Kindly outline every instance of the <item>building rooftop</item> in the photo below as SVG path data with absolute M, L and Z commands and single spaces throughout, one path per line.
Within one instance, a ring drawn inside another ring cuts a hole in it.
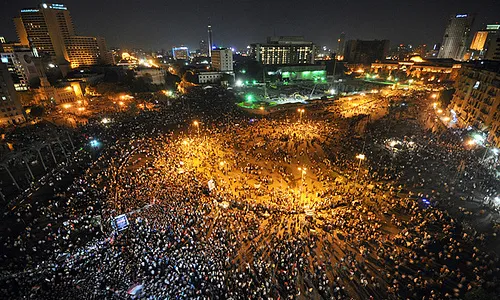
M 465 66 L 476 69 L 484 70 L 497 73 L 498 74 L 500 74 L 500 61 L 481 60 L 483 61 L 474 61 L 464 64 Z

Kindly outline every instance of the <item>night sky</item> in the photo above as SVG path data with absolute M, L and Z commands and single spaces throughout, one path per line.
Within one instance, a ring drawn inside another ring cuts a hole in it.
M 329 47 L 336 45 L 336 40 L 342 31 L 346 32 L 348 39 L 389 39 L 392 45 L 401 43 L 430 44 L 441 42 L 448 17 L 453 14 L 469 12 L 476 13 L 475 30 L 487 23 L 500 22 L 500 0 L 301 0 L 264 0 L 258 1 L 240 0 L 66 0 L 53 2 L 66 4 L 72 15 L 77 34 L 106 37 L 109 47 L 142 47 L 146 49 L 168 49 L 175 45 L 186 45 L 193 49 L 198 48 L 199 39 L 206 39 L 206 26 L 210 19 L 213 28 L 214 42 L 221 46 L 242 48 L 251 43 L 265 41 L 267 36 L 278 35 L 301 35 L 321 46 L 325 45 Z M 0 35 L 9 40 L 17 40 L 12 18 L 18 15 L 20 8 L 36 7 L 42 1 L 28 0 L 0 0 Z

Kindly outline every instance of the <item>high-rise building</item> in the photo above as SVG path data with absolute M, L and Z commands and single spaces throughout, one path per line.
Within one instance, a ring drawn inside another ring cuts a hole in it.
M 252 51 L 257 61 L 261 62 L 264 65 L 287 65 L 310 64 L 314 64 L 315 51 L 316 49 L 314 44 L 309 41 L 305 41 L 303 37 L 299 36 L 282 36 L 278 37 L 269 37 L 266 44 L 252 44 Z
M 475 34 L 470 46 L 469 49 L 470 56 L 469 59 L 474 60 L 479 60 L 486 59 L 493 60 L 495 56 L 496 42 L 500 34 L 500 24 L 491 24 L 480 30 Z
M 76 68 L 84 66 L 89 66 L 103 64 L 107 65 L 115 63 L 113 57 L 110 51 L 108 51 L 106 47 L 105 40 L 102 38 L 79 36 L 71 36 L 67 41 L 66 46 L 69 60 L 71 63 L 71 68 Z
M 177 60 L 189 60 L 189 51 L 188 47 L 176 47 L 172 48 L 172 54 L 174 59 Z
M 389 51 L 389 40 L 349 40 L 346 44 L 344 55 L 344 60 L 349 63 L 358 64 L 370 64 L 376 61 L 380 61 L 384 60 L 387 55 Z
M 76 36 L 72 19 L 67 7 L 61 4 L 56 4 L 42 3 L 39 7 L 22 9 L 19 17 L 14 18 L 17 33 L 21 44 L 30 46 L 35 48 L 38 52 L 48 54 L 54 63 L 64 65 L 69 62 L 72 67 L 76 67 L 84 65 L 90 65 L 104 63 L 109 63 L 109 58 L 110 54 L 106 53 L 107 49 L 104 44 L 104 40 L 96 42 L 100 38 Z
M 200 40 L 199 44 L 200 54 L 200 55 L 204 56 L 208 56 L 208 45 L 206 41 L 204 40 Z
M 475 34 L 470 47 L 471 50 L 477 50 L 481 51 L 484 50 L 484 46 L 485 46 L 488 35 L 488 31 L 479 31 Z
M 473 23 L 474 19 L 473 15 L 465 14 L 459 14 L 450 17 L 447 27 L 446 27 L 441 48 L 438 55 L 438 58 L 449 58 L 457 60 L 462 60 L 467 49 L 467 43 L 470 33 L 470 29 Z
M 212 66 L 215 70 L 223 72 L 233 72 L 233 54 L 231 49 L 216 49 L 212 50 Z
M 0 126 L 11 124 L 18 124 L 24 122 L 25 118 L 23 113 L 21 104 L 18 99 L 12 78 L 5 64 L 0 62 Z M 3 51 L 1 47 L 0 45 L 0 51 Z
M 21 44 L 34 46 L 39 51 L 49 54 L 53 61 L 60 64 L 64 63 L 69 60 L 65 45 L 66 40 L 71 36 L 75 34 L 73 23 L 69 12 L 65 6 L 60 4 L 49 4 L 43 3 L 37 8 L 32 8 L 22 9 L 19 17 L 14 19 L 18 36 Z
M 212 27 L 209 23 L 208 28 L 208 56 L 211 57 L 212 57 L 213 38 L 212 33 Z
M 500 34 L 498 33 L 489 41 L 488 46 L 488 48 L 485 55 L 485 59 L 488 60 L 500 61 Z
M 479 129 L 487 128 L 488 132 L 488 138 L 489 142 L 497 147 L 500 147 L 500 87 L 498 83 L 500 82 L 500 62 L 486 61 L 476 62 L 469 64 L 463 66 L 455 83 L 455 92 L 451 102 L 450 107 L 456 115 L 456 126 L 463 127 L 473 126 Z
M 345 44 L 346 40 L 346 35 L 343 31 L 340 35 L 339 39 L 337 41 L 337 51 L 336 56 L 339 58 L 344 57 Z
M 494 54 L 499 51 L 498 44 L 498 40 L 500 37 L 500 24 L 490 24 L 475 34 L 470 47 L 470 60 L 480 60 L 484 59 L 491 60 L 500 60 L 500 53 Z
M 34 59 L 35 59 L 34 55 L 30 48 L 26 47 L 15 47 L 9 52 L 0 52 L 0 58 L 2 63 L 6 64 L 8 70 L 11 75 L 16 92 L 17 91 L 27 91 L 30 87 L 30 81 L 35 79 L 39 77 L 39 74 L 35 65 Z

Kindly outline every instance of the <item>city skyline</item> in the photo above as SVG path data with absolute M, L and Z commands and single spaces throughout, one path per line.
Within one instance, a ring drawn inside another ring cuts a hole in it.
M 493 0 L 485 0 L 472 2 L 444 0 L 437 4 L 427 1 L 422 2 L 413 0 L 402 3 L 392 3 L 387 0 L 375 2 L 365 1 L 358 1 L 354 4 L 347 1 L 340 1 L 336 3 L 321 1 L 308 9 L 295 9 L 303 3 L 296 1 L 275 1 L 259 5 L 255 2 L 247 1 L 230 2 L 226 1 L 211 2 L 193 1 L 190 6 L 149 0 L 140 10 L 131 0 L 122 1 L 120 6 L 103 5 L 102 1 L 89 0 L 84 2 L 68 0 L 52 2 L 65 4 L 70 11 L 78 34 L 104 36 L 111 47 L 158 49 L 167 49 L 176 45 L 185 45 L 192 49 L 198 48 L 199 41 L 206 38 L 206 29 L 209 21 L 213 28 L 214 43 L 220 46 L 242 48 L 251 43 L 264 42 L 267 36 L 278 35 L 301 35 L 321 46 L 325 45 L 336 50 L 336 41 L 341 32 L 345 32 L 348 39 L 389 39 L 392 46 L 400 43 L 427 44 L 440 43 L 449 17 L 457 13 L 470 13 L 476 15 L 476 21 L 472 29 L 473 33 L 486 24 L 498 22 L 497 9 L 498 4 Z M 42 1 L 23 0 L 15 2 L 5 1 L 1 15 L 1 29 L 0 36 L 5 36 L 7 40 L 17 40 L 12 19 L 24 8 L 38 6 Z M 319 14 L 318 9 L 326 13 Z

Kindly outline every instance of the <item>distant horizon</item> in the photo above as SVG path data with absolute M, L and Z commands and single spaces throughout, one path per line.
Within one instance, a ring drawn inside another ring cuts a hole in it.
M 335 52 L 337 45 L 337 40 L 343 31 L 346 35 L 346 40 L 356 39 L 369 40 L 389 40 L 391 47 L 400 44 L 410 44 L 414 46 L 425 44 L 430 48 L 437 43 L 441 43 L 446 25 L 450 16 L 463 13 L 474 14 L 476 18 L 470 36 L 486 25 L 500 22 L 499 5 L 496 0 L 463 1 L 443 0 L 436 4 L 429 0 L 408 0 L 403 3 L 386 0 L 376 1 L 359 0 L 354 4 L 347 0 L 334 2 L 321 0 L 312 5 L 308 2 L 293 0 L 276 0 L 271 3 L 254 1 L 229 1 L 221 0 L 214 2 L 195 0 L 186 5 L 155 0 L 146 1 L 140 7 L 133 0 L 122 0 L 119 6 L 108 0 L 90 0 L 84 1 L 68 0 L 48 2 L 65 4 L 70 12 L 78 35 L 105 37 L 109 48 L 119 48 L 153 50 L 168 50 L 176 46 L 186 46 L 192 51 L 198 49 L 200 40 L 207 40 L 207 24 L 212 24 L 215 45 L 240 50 L 252 43 L 265 42 L 268 36 L 301 36 L 321 47 L 326 46 Z M 17 41 L 17 37 L 12 19 L 19 15 L 21 9 L 38 7 L 43 1 L 25 0 L 12 1 L 4 0 L 0 14 L 0 36 L 5 37 L 6 41 Z

